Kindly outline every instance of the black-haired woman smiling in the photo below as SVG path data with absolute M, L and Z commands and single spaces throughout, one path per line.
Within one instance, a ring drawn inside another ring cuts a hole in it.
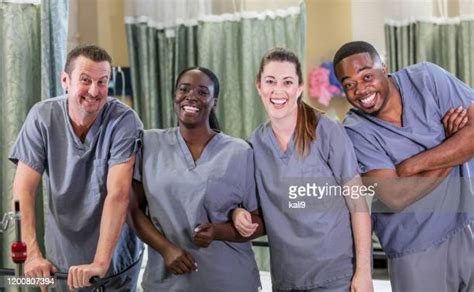
M 214 73 L 202 67 L 187 68 L 178 76 L 175 88 L 174 109 L 179 121 L 178 127 L 164 130 L 145 130 L 143 137 L 143 147 L 136 164 L 133 187 L 134 195 L 131 204 L 130 218 L 140 238 L 149 245 L 148 261 L 142 284 L 145 291 L 257 291 L 260 285 L 259 275 L 250 243 L 237 232 L 230 222 L 230 213 L 241 204 L 249 211 L 257 210 L 253 165 L 253 153 L 248 144 L 241 140 L 226 135 L 219 131 L 214 112 L 219 91 L 219 82 Z M 256 221 L 260 220 L 258 216 L 253 215 Z M 144 213 L 148 208 L 148 216 Z

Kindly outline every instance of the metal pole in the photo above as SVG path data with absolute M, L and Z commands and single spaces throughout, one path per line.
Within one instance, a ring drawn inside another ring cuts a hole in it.
M 22 243 L 21 236 L 21 217 L 20 206 L 19 201 L 15 201 L 14 206 L 15 204 L 15 223 L 16 243 Z M 16 272 L 17 277 L 19 277 L 23 276 L 23 266 L 24 260 L 26 260 L 26 244 L 25 247 L 24 251 L 25 255 L 25 258 L 22 260 L 14 257 L 14 261 L 17 263 Z M 19 292 L 23 291 L 23 287 L 19 284 L 18 289 Z

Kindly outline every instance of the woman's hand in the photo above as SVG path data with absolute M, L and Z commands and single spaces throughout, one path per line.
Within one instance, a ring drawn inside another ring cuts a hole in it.
M 215 232 L 214 227 L 212 223 L 205 223 L 196 227 L 194 230 L 195 233 L 193 237 L 193 241 L 197 246 L 207 248 L 215 238 Z
M 242 208 L 237 208 L 233 211 L 232 216 L 232 220 L 235 227 L 242 237 L 249 237 L 257 230 L 258 224 L 256 223 L 252 223 L 252 218 L 251 213 L 246 210 Z
M 180 274 L 189 273 L 197 270 L 197 264 L 193 258 L 190 253 L 172 244 L 169 244 L 162 254 L 165 262 L 166 268 L 174 274 Z
M 351 286 L 351 292 L 374 292 L 372 280 L 370 273 L 360 273 L 356 271 L 352 279 Z

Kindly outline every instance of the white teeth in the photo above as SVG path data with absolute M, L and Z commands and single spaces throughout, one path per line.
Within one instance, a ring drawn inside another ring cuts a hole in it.
M 367 106 L 372 104 L 375 98 L 375 93 L 373 93 L 373 94 L 365 98 L 360 100 L 363 105 L 366 106 Z
M 184 111 L 187 112 L 191 113 L 195 113 L 199 112 L 199 109 L 195 107 L 191 106 L 183 106 Z
M 90 104 L 91 104 L 99 100 L 99 98 L 91 98 L 83 97 L 84 101 Z
M 271 103 L 281 105 L 281 104 L 285 104 L 287 101 L 287 99 L 270 99 Z

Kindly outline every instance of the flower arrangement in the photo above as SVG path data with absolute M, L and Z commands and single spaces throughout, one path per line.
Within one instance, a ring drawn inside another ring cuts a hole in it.
M 312 69 L 309 74 L 309 93 L 310 97 L 315 98 L 319 101 L 322 105 L 329 106 L 331 100 L 333 96 L 339 96 L 343 95 L 343 89 L 336 77 L 334 73 L 333 66 L 331 61 L 326 61 L 317 67 Z

